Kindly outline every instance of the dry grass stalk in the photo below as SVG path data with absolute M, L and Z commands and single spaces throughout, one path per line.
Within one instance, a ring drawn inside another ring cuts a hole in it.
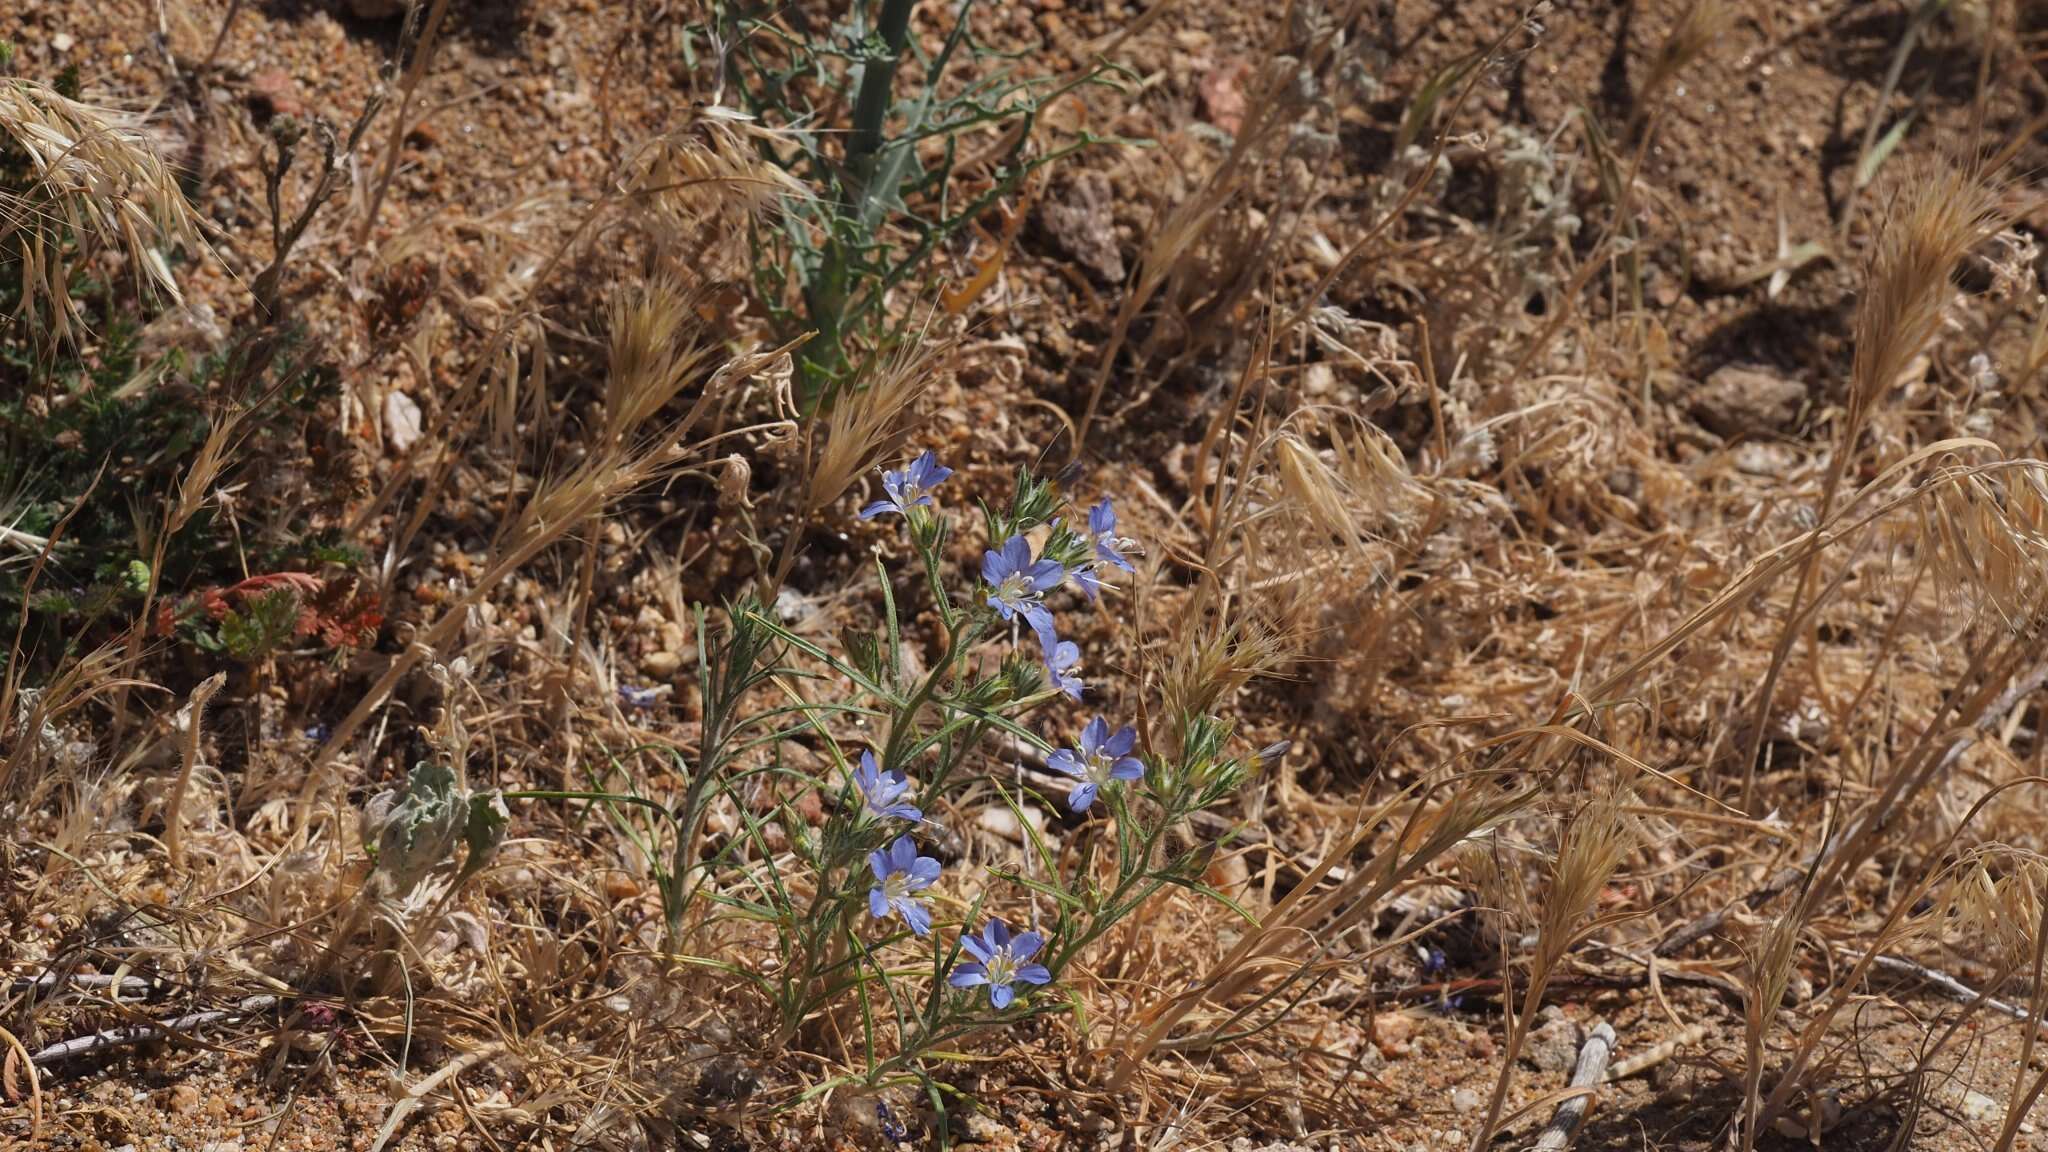
M 393 662 L 332 732 L 313 757 L 298 797 L 297 822 L 300 831 L 307 827 L 327 778 L 325 769 L 371 715 L 422 659 L 438 658 L 469 620 L 470 610 L 506 578 L 551 545 L 593 521 L 614 497 L 648 483 L 685 460 L 690 451 L 669 442 L 650 449 L 629 452 L 618 448 L 598 454 L 562 478 L 541 484 L 500 538 L 489 564 L 466 593 L 452 601 L 438 620 Z
M 1520 1008 L 1509 1016 L 1500 1072 L 1483 1119 L 1471 1145 L 1472 1152 L 1484 1152 L 1499 1128 L 1516 1063 L 1552 976 L 1573 947 L 1606 920 L 1587 917 L 1625 859 L 1636 850 L 1636 829 L 1626 810 L 1632 801 L 1627 796 L 1608 796 L 1580 811 L 1567 827 L 1553 866 L 1551 881 L 1538 913 L 1537 940 Z
M 1211 970 L 1176 995 L 1157 1002 L 1138 1015 L 1137 1033 L 1121 1054 L 1115 1083 L 1124 1083 L 1182 1020 L 1204 1004 L 1227 1006 L 1269 971 L 1303 970 L 1346 933 L 1373 916 L 1397 887 L 1462 843 L 1522 810 L 1537 796 L 1537 785 L 1508 788 L 1500 778 L 1482 775 L 1451 778 L 1429 789 L 1412 788 L 1359 816 L 1353 833 L 1324 856 L 1294 889 Z M 1399 820 L 1399 836 L 1341 882 L 1321 887 L 1330 870 L 1365 847 L 1387 822 Z
M 183 868 L 183 807 L 200 754 L 203 738 L 203 713 L 208 702 L 225 685 L 226 673 L 216 673 L 195 687 L 173 722 L 180 732 L 181 766 L 166 806 L 164 844 L 173 870 Z
M 1873 406 L 1891 391 L 1907 367 L 1935 335 L 1955 291 L 1952 279 L 1963 258 L 1982 240 L 1998 231 L 1999 206 L 1993 187 L 1975 170 L 1947 168 L 1910 175 L 1890 206 L 1865 270 L 1865 288 L 1854 323 L 1855 352 L 1846 411 L 1816 507 L 1815 521 L 1827 521 L 1858 448 Z M 1817 573 L 1817 553 L 1802 566 L 1769 666 L 1758 693 L 1743 754 L 1744 808 L 1754 809 L 1755 767 L 1783 666 L 1812 606 L 1808 602 Z
M 183 299 L 162 251 L 174 246 L 203 250 L 198 221 L 177 185 L 176 176 L 156 151 L 140 117 L 70 99 L 32 81 L 0 78 L 0 132 L 26 156 L 33 181 L 25 194 L 0 193 L 0 246 L 12 247 L 20 265 L 23 293 L 16 312 L 34 341 L 77 342 L 84 317 L 69 288 L 76 271 L 97 251 L 119 251 L 142 293 L 157 293 L 177 303 Z M 81 250 L 67 254 L 66 232 Z

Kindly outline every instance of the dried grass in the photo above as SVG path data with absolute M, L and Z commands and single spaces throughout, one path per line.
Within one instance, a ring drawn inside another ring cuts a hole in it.
M 74 274 L 99 251 L 117 252 L 140 292 L 183 302 L 165 253 L 180 246 L 195 255 L 205 251 L 199 225 L 141 116 L 68 98 L 28 79 L 0 79 L 0 133 L 28 159 L 30 183 L 25 193 L 0 192 L 0 248 L 11 249 L 25 287 L 15 317 L 35 344 L 76 344 L 83 335 L 84 314 L 72 293 Z

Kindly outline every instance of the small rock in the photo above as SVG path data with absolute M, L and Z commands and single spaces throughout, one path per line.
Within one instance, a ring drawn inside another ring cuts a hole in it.
M 1121 283 L 1126 272 L 1113 225 L 1114 192 L 1107 175 L 1097 170 L 1082 170 L 1076 174 L 1059 197 L 1042 202 L 1039 212 L 1040 223 L 1058 248 L 1102 280 L 1111 283 Z
M 1716 370 L 1688 396 L 1688 409 L 1704 428 L 1724 438 L 1779 432 L 1796 419 L 1808 395 L 1806 385 L 1760 368 L 1730 365 Z
M 1416 1029 L 1416 1020 L 1404 1012 L 1387 1012 L 1375 1015 L 1372 1025 L 1373 1041 L 1383 1056 L 1390 1058 L 1410 1052 L 1409 1042 Z
M 190 1083 L 180 1083 L 171 1090 L 171 1105 L 174 1110 L 181 1113 L 190 1112 L 196 1109 L 201 1101 L 201 1094 L 197 1086 Z
M 384 407 L 385 430 L 388 443 L 395 453 L 404 455 L 420 437 L 422 432 L 421 412 L 417 404 L 410 396 L 394 389 L 387 394 Z
M 1567 1072 L 1575 1065 L 1582 1037 L 1577 1025 L 1560 1015 L 1551 1019 L 1530 1033 L 1525 1057 L 1541 1072 Z
M 683 659 L 679 653 L 664 650 L 644 655 L 640 661 L 641 667 L 650 674 L 659 677 L 672 676 L 681 665 Z
M 1469 1088 L 1460 1088 L 1453 1091 L 1451 1098 L 1451 1103 L 1454 1110 L 1460 1114 L 1468 1114 L 1476 1110 L 1482 1102 L 1479 1093 Z
M 1224 64 L 1205 74 L 1198 84 L 1198 93 L 1204 120 L 1234 136 L 1241 130 L 1247 105 L 1241 82 L 1250 70 L 1249 62 L 1240 58 Z
M 1737 446 L 1730 456 L 1737 469 L 1745 474 L 1782 479 L 1788 476 L 1799 461 L 1799 452 L 1788 444 L 1759 441 L 1748 441 Z
M 74 46 L 75 40 L 73 36 L 64 32 L 58 32 L 50 38 L 49 45 L 55 52 L 66 53 Z
M 2005 1107 L 2000 1101 L 1982 1092 L 1971 1090 L 1964 1092 L 1961 1102 L 1961 1111 L 1971 1119 L 1980 1122 L 1990 1122 L 2004 1119 Z

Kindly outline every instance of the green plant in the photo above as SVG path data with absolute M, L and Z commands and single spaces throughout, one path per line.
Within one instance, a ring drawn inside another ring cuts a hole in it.
M 750 235 L 755 291 L 785 339 L 811 334 L 797 362 L 806 408 L 854 374 L 863 360 L 882 352 L 890 337 L 889 292 L 917 282 L 933 252 L 1037 169 L 1099 140 L 1085 131 L 1056 147 L 1034 152 L 1033 132 L 1042 109 L 1079 86 L 1107 82 L 1109 67 L 1099 64 L 1071 77 L 1017 78 L 1007 58 L 976 39 L 969 27 L 974 0 L 961 0 L 938 52 L 927 54 L 911 33 L 911 0 L 855 4 L 846 22 L 820 34 L 783 22 L 780 9 L 734 0 L 719 6 L 709 38 L 724 49 L 722 74 L 745 110 L 772 130 L 755 141 L 762 157 L 817 192 L 816 197 L 787 199 L 779 221 L 754 224 Z M 963 193 L 961 145 L 977 130 L 1002 130 L 971 166 L 985 172 L 974 191 Z M 898 75 L 907 60 L 920 65 L 913 94 L 898 101 Z M 970 78 L 956 76 L 963 61 L 977 66 Z

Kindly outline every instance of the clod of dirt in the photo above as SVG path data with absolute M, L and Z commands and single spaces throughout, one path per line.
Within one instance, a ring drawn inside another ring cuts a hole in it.
M 1060 197 L 1042 202 L 1039 213 L 1040 224 L 1058 249 L 1106 282 L 1119 283 L 1125 278 L 1125 268 L 1113 224 L 1114 191 L 1107 175 L 1099 170 L 1082 170 L 1068 183 Z
M 282 68 L 272 68 L 257 73 L 250 78 L 246 100 L 252 113 L 261 121 L 277 115 L 298 116 L 304 112 L 304 103 L 290 74 Z
M 1778 432 L 1793 423 L 1807 397 L 1806 385 L 1757 367 L 1729 365 L 1716 370 L 1688 396 L 1688 410 L 1704 428 L 1726 439 Z

